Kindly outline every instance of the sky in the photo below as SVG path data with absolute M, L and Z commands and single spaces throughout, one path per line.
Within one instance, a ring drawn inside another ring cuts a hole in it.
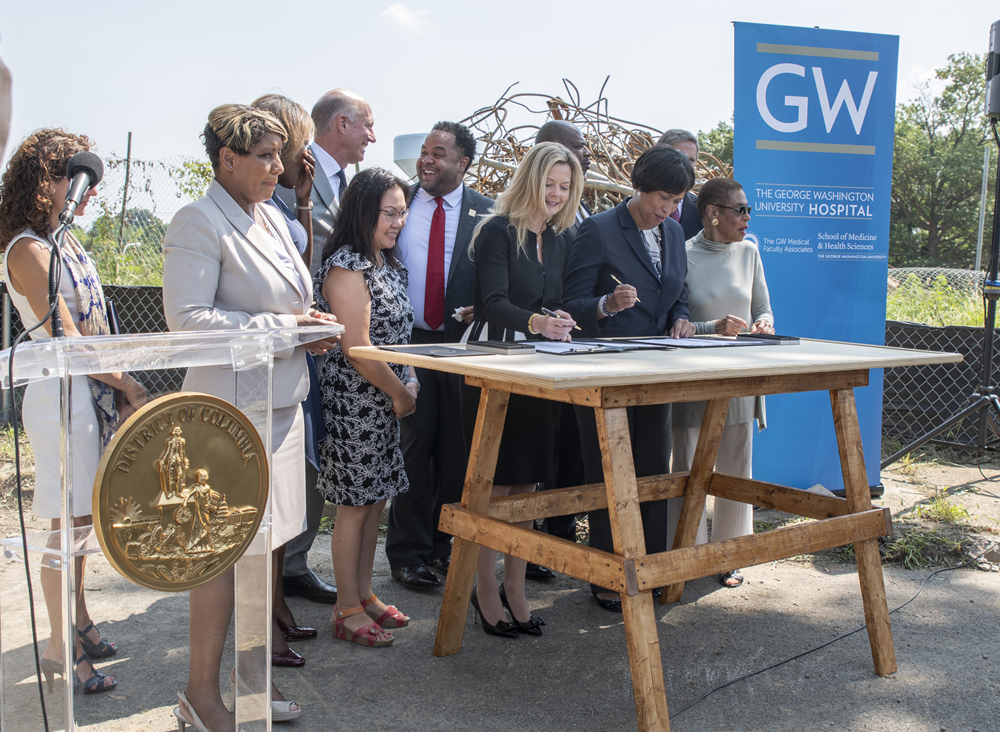
M 373 109 L 377 142 L 369 147 L 363 165 L 392 165 L 394 136 L 425 131 L 439 119 L 458 120 L 494 102 L 512 82 L 520 91 L 564 94 L 562 78 L 574 81 L 585 103 L 595 100 L 606 77 L 610 114 L 661 129 L 680 126 L 698 132 L 730 118 L 733 105 L 733 21 L 799 26 L 899 35 L 899 103 L 915 97 L 917 83 L 945 64 L 950 53 L 988 51 L 990 25 L 1000 18 L 1000 7 L 982 0 L 961 0 L 961 13 L 942 16 L 940 3 L 839 0 L 835 3 L 774 0 L 699 3 L 632 0 L 626 4 L 537 0 L 482 3 L 471 0 L 367 0 L 360 2 L 301 0 L 294 2 L 175 0 L 165 3 L 0 0 L 0 56 L 13 74 L 13 121 L 6 156 L 32 130 L 53 125 L 92 137 L 100 154 L 125 155 L 127 134 L 133 132 L 133 156 L 145 160 L 205 155 L 199 137 L 210 109 L 225 102 L 248 103 L 265 92 L 280 92 L 308 108 L 329 88 L 345 87 L 367 98 Z

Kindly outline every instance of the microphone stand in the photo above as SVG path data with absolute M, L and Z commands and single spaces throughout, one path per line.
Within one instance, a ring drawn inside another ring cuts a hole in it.
M 53 338 L 64 338 L 64 330 L 61 318 L 61 312 L 58 306 L 59 284 L 61 280 L 62 268 L 61 250 L 64 237 L 66 232 L 73 221 L 75 207 L 67 206 L 59 214 L 59 225 L 49 237 L 49 241 L 52 245 L 49 266 L 49 283 L 48 302 L 52 313 L 51 317 L 52 333 Z

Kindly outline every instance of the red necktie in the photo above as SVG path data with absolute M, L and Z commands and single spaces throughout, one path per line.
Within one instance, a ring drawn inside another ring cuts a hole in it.
M 425 290 L 424 319 L 429 329 L 436 330 L 444 323 L 445 278 L 444 266 L 445 250 L 445 226 L 446 220 L 442 197 L 435 197 L 437 207 L 432 218 L 429 241 Z
M 680 212 L 677 208 L 670 214 L 670 218 L 674 220 L 679 222 L 680 220 Z

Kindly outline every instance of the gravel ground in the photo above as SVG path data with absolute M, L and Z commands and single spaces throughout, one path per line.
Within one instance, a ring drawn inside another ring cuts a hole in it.
M 727 591 L 712 577 L 688 583 L 681 604 L 656 607 L 667 694 L 673 732 L 749 730 L 997 731 L 1000 694 L 1000 573 L 988 564 L 939 573 L 927 581 L 919 597 L 891 617 L 899 671 L 886 679 L 875 676 L 865 631 L 745 680 L 737 680 L 819 646 L 864 625 L 860 593 L 855 569 L 830 553 L 749 567 L 743 587 Z M 302 720 L 274 727 L 299 732 L 318 730 L 521 730 L 525 732 L 563 730 L 633 731 L 636 724 L 622 617 L 597 608 L 584 582 L 560 575 L 550 583 L 528 583 L 533 611 L 546 620 L 545 635 L 509 641 L 486 636 L 468 617 L 463 652 L 444 659 L 431 655 L 442 592 L 414 593 L 390 581 L 384 553 L 378 552 L 375 592 L 414 618 L 389 649 L 365 649 L 330 638 L 329 607 L 291 598 L 298 622 L 319 628 L 319 638 L 294 645 L 308 660 L 302 670 L 275 669 L 275 682 L 304 708 Z M 165 731 L 176 727 L 170 710 L 185 683 L 187 664 L 187 596 L 156 593 L 131 585 L 98 556 L 89 560 L 87 582 L 91 609 L 105 635 L 120 646 L 119 654 L 98 667 L 120 680 L 112 693 L 78 698 L 77 721 L 84 729 Z M 882 476 L 888 488 L 882 503 L 904 518 L 914 505 L 942 490 L 956 494 L 951 500 L 967 508 L 974 527 L 965 530 L 981 547 L 1000 538 L 1000 491 L 973 466 L 928 463 L 894 468 Z M 5 731 L 42 729 L 31 659 L 23 564 L 3 559 L 0 570 Z M 889 609 L 902 605 L 918 591 L 932 570 L 885 567 Z M 322 576 L 332 577 L 328 540 L 318 538 L 311 563 Z M 9 501 L 0 516 L 0 528 L 7 537 L 17 532 Z M 48 694 L 53 729 L 62 728 L 57 696 Z M 48 626 L 36 584 L 42 639 Z M 758 521 L 781 520 L 775 512 L 757 512 Z M 736 682 L 698 702 L 704 694 L 731 680 Z M 997 466 L 984 466 L 987 476 L 997 477 Z

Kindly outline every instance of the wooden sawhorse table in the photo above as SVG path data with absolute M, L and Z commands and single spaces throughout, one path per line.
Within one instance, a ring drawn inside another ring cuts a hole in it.
M 872 508 L 853 390 L 868 384 L 868 369 L 960 361 L 959 355 L 819 341 L 803 341 L 797 346 L 769 346 L 565 356 L 540 355 L 439 358 L 368 348 L 353 348 L 350 355 L 462 374 L 482 391 L 462 501 L 442 508 L 440 529 L 456 537 L 434 647 L 436 657 L 460 652 L 473 585 L 479 546 L 484 546 L 620 592 L 639 732 L 670 732 L 652 589 L 666 587 L 660 602 L 679 602 L 686 581 L 828 548 L 854 543 L 865 616 L 876 675 L 892 674 L 896 665 L 877 539 L 892 532 L 889 510 Z M 847 500 L 713 472 L 730 398 L 734 397 L 829 390 Z M 595 413 L 604 469 L 605 483 L 492 499 L 490 495 L 509 394 L 513 393 L 592 407 Z M 709 400 L 690 472 L 635 478 L 625 407 L 702 400 Z M 817 520 L 723 542 L 693 546 L 707 494 L 779 510 Z M 608 507 L 615 551 L 611 554 L 514 525 L 527 520 L 585 512 Z M 681 496 L 685 498 L 673 551 L 646 554 L 640 511 L 643 502 Z

